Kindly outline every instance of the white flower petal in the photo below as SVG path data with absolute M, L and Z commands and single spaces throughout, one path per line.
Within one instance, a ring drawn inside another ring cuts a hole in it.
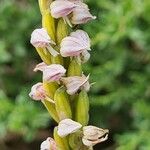
M 57 64 L 53 64 L 51 65 L 50 65 L 45 68 L 44 67 L 43 74 L 43 80 L 49 82 L 58 81 L 63 75 L 64 77 L 65 72 L 66 74 L 66 69 L 61 65 Z
M 56 142 L 54 141 L 55 140 L 49 137 L 46 139 L 46 140 L 41 143 L 40 150 L 57 150 Z
M 58 134 L 60 137 L 64 137 L 79 130 L 82 126 L 81 124 L 70 119 L 65 119 L 61 121 L 58 126 Z
M 34 69 L 35 72 L 39 71 L 43 71 L 46 66 L 47 68 L 47 64 L 43 62 L 41 63 L 40 63 L 37 65 L 36 66 Z

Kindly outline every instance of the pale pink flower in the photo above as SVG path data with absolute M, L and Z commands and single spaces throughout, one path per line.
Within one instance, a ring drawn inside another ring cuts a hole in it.
M 40 82 L 32 86 L 31 91 L 29 94 L 30 97 L 35 100 L 40 101 L 46 100 L 52 103 L 54 103 L 54 100 L 53 100 L 47 96 L 47 94 L 43 86 L 43 83 Z
M 60 137 L 64 137 L 72 133 L 74 133 L 79 130 L 82 126 L 81 124 L 70 119 L 65 119 L 61 121 L 58 126 L 58 134 Z
M 45 67 L 49 66 L 45 63 L 44 62 L 40 63 L 37 65 L 36 66 L 34 69 L 35 72 L 39 71 L 43 71 L 45 68 Z
M 78 56 L 80 56 L 81 53 L 81 56 L 85 54 L 85 52 L 86 54 L 88 50 L 92 50 L 90 48 L 90 39 L 87 33 L 82 30 L 78 30 L 76 31 L 71 33 L 70 36 L 66 37 L 62 40 L 61 45 L 60 52 L 63 57 Z
M 84 3 L 83 4 L 82 0 L 55 0 L 55 1 L 51 3 L 50 7 L 51 13 L 54 18 L 60 18 L 62 17 L 66 23 L 67 22 L 72 28 L 72 24 L 83 24 L 89 21 L 89 20 L 96 19 L 96 17 L 91 15 L 89 11 L 89 10 L 88 6 Z M 72 18 L 69 17 L 70 14 L 72 14 Z
M 107 140 L 108 139 L 108 135 L 109 131 L 108 129 L 104 129 L 93 126 L 86 126 L 84 127 L 83 128 L 83 135 L 82 140 L 83 144 L 89 147 L 91 147 L 97 144 Z
M 30 97 L 35 100 L 44 100 L 46 97 L 46 93 L 43 87 L 43 83 L 40 82 L 32 86 L 31 91 L 29 94 Z
M 68 0 L 56 0 L 52 2 L 50 6 L 51 14 L 54 18 L 60 18 L 62 17 L 66 23 L 67 22 L 72 28 L 72 26 L 68 17 L 69 14 L 71 14 L 76 6 L 76 4 Z
M 92 16 L 92 15 L 89 11 L 88 5 L 85 4 L 81 2 L 79 2 L 77 7 L 74 9 L 72 18 L 71 19 L 71 23 L 74 24 L 84 24 L 91 20 L 96 19 L 96 16 Z
M 84 75 L 82 77 L 78 76 L 64 77 L 61 78 L 61 80 L 66 87 L 67 89 L 67 93 L 70 95 L 72 95 L 78 92 L 79 89 L 83 89 L 87 91 L 89 91 L 90 87 L 90 85 L 88 81 L 89 79 L 89 74 L 86 78 Z
M 73 2 L 71 2 L 68 0 L 56 0 L 52 2 L 50 6 L 51 14 L 54 18 L 58 18 L 65 17 L 71 13 L 72 13 L 72 12 L 76 6 Z
M 48 82 L 59 81 L 61 77 L 65 75 L 66 71 L 66 70 L 62 65 L 56 64 L 52 64 L 46 67 L 42 70 L 43 72 L 43 80 Z
M 46 139 L 46 140 L 41 143 L 40 150 L 58 150 L 56 143 L 53 138 L 49 137 Z
M 54 50 L 52 46 L 51 45 L 51 44 L 55 45 L 55 42 L 52 40 L 51 39 L 47 32 L 44 28 L 40 28 L 42 29 L 36 29 L 32 32 L 31 37 L 30 43 L 35 47 L 38 48 L 43 48 L 44 52 L 47 53 L 45 52 L 49 51 L 51 55 L 56 56 L 59 54 L 56 50 Z

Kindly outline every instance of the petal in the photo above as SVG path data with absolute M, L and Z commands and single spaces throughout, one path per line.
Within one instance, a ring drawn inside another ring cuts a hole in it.
M 82 126 L 81 124 L 70 119 L 65 119 L 61 121 L 58 126 L 58 134 L 60 137 L 64 137 L 79 130 Z
M 82 45 L 86 48 L 84 49 L 90 50 L 90 39 L 88 35 L 85 31 L 81 30 L 76 30 L 76 31 L 71 33 L 71 37 L 75 37 L 75 38 L 79 40 L 77 41 L 81 41 L 79 42 L 83 44 Z
M 67 89 L 67 93 L 70 95 L 72 95 L 76 93 L 79 89 L 84 88 L 86 91 L 88 89 L 89 91 L 89 87 L 87 87 L 88 85 L 87 84 L 89 77 L 90 76 L 86 77 L 84 76 L 82 77 L 78 76 L 75 76 L 71 77 L 61 78 L 62 83 L 63 82 Z
M 64 76 L 65 72 L 66 74 L 66 69 L 61 65 L 57 64 L 53 64 L 48 66 L 43 70 L 43 80 L 46 81 L 50 82 L 57 81 L 63 76 Z
M 77 30 L 76 32 L 72 32 L 70 35 L 70 36 L 67 37 L 62 40 L 61 45 L 60 52 L 63 57 L 74 56 L 79 56 L 80 54 L 81 53 L 86 50 L 89 50 L 90 48 L 90 41 L 89 37 L 87 33 L 81 30 Z
M 86 63 L 90 58 L 90 53 L 86 50 L 82 52 L 82 56 L 81 59 L 82 63 Z
M 96 19 L 96 17 L 91 15 L 91 13 L 90 13 L 87 5 L 83 3 L 81 3 L 74 9 L 73 13 L 73 17 L 71 19 L 72 24 L 84 24 L 91 20 Z
M 73 11 L 76 6 L 75 4 L 66 0 L 57 0 L 53 2 L 52 2 L 50 6 L 51 14 L 54 18 L 58 18 L 67 16 L 68 15 Z
M 108 139 L 108 135 L 109 131 L 108 129 L 104 129 L 93 126 L 86 126 L 84 127 L 83 128 L 83 136 L 82 140 L 84 144 L 84 145 L 88 146 L 92 146 L 96 145 L 96 144 L 104 141 Z
M 55 140 L 50 137 L 49 136 L 46 140 L 41 143 L 40 150 L 57 150 L 56 142 L 54 141 Z
M 43 48 L 47 46 L 51 43 L 52 45 L 54 43 L 49 36 L 47 32 L 44 28 L 40 28 L 42 29 L 36 29 L 32 32 L 31 37 L 30 43 L 35 47 L 38 47 Z
M 34 69 L 35 72 L 39 71 L 43 71 L 46 66 L 47 68 L 47 64 L 43 62 L 41 63 L 40 63 L 37 65 L 36 66 Z

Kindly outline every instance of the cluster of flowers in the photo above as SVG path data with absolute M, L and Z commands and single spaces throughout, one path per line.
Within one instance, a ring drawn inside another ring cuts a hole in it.
M 56 83 L 59 89 L 63 87 L 65 90 L 68 96 L 72 96 L 82 91 L 88 92 L 90 90 L 89 75 L 85 76 L 82 72 L 80 76 L 68 76 L 67 73 L 68 72 L 64 66 L 60 64 L 54 63 L 56 64 L 46 64 L 46 62 L 42 62 L 35 67 L 33 71 L 41 71 L 43 74 L 43 82 L 40 82 L 32 86 L 30 94 L 29 95 L 32 99 L 43 102 L 43 103 L 48 102 L 54 106 L 52 109 L 55 109 L 56 102 L 55 98 L 51 96 L 45 88 L 44 84 L 47 83 L 47 84 Z M 46 55 L 50 55 L 55 58 L 58 56 L 65 57 L 69 57 L 71 60 L 76 59 L 79 64 L 84 63 L 88 61 L 90 57 L 90 53 L 89 53 L 91 45 L 90 43 L 90 39 L 88 35 L 85 31 L 81 30 L 77 30 L 73 32 L 68 36 L 63 38 L 59 46 L 52 39 L 45 28 L 41 28 L 39 29 L 35 29 L 32 33 L 30 43 L 37 49 L 39 48 Z M 87 126 L 83 123 L 71 120 L 72 118 L 67 115 L 63 111 L 68 111 L 70 108 L 70 106 L 66 104 L 62 104 L 63 102 L 63 95 L 60 99 L 62 105 L 66 105 L 66 110 L 61 111 L 61 108 L 56 108 L 58 114 L 58 119 L 54 119 L 58 122 L 57 132 L 58 136 L 63 138 L 74 133 L 80 133 L 81 140 L 83 144 L 87 147 L 92 147 L 96 144 L 107 140 L 108 136 L 108 130 L 99 128 L 92 126 Z M 56 19 L 63 18 L 64 22 L 71 26 L 85 23 L 97 17 L 92 16 L 87 5 L 80 0 L 56 0 L 49 3 L 49 7 L 51 16 Z M 41 144 L 41 150 L 56 150 L 61 149 L 55 140 L 51 138 L 46 138 L 48 139 Z

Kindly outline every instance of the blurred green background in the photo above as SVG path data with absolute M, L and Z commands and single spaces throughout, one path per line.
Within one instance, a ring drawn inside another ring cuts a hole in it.
M 97 20 L 91 22 L 81 27 L 87 31 L 92 39 L 92 44 L 91 59 L 88 63 L 84 65 L 84 70 L 86 74 L 91 73 L 91 82 L 97 82 L 92 88 L 90 94 L 91 109 L 90 113 L 91 117 L 90 124 L 110 129 L 110 133 L 109 140 L 96 146 L 94 150 L 150 150 L 150 67 L 150 0 L 86 0 L 93 14 L 97 16 Z M 29 150 L 38 149 L 41 141 L 51 134 L 55 122 L 51 121 L 47 112 L 41 104 L 31 100 L 28 96 L 31 86 L 36 82 L 41 80 L 41 75 L 32 71 L 35 65 L 41 61 L 35 50 L 29 43 L 31 31 L 36 28 L 41 26 L 41 18 L 37 1 L 33 0 L 0 0 L 0 150 Z

